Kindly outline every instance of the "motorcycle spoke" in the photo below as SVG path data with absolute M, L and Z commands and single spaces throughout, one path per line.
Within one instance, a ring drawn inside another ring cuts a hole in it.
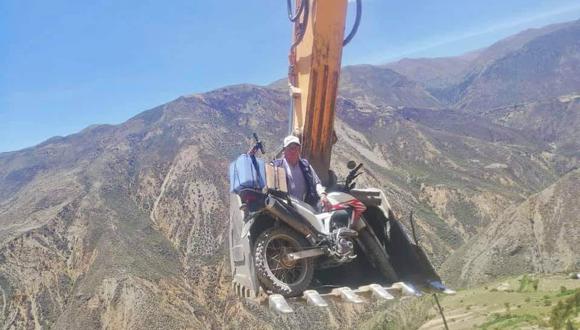
M 292 284 L 297 282 L 304 270 L 304 261 L 298 261 L 293 264 L 291 268 L 288 264 L 283 264 L 283 258 L 289 253 L 296 252 L 302 250 L 294 242 L 284 239 L 275 239 L 270 241 L 266 249 L 266 260 L 272 274 L 281 281 Z

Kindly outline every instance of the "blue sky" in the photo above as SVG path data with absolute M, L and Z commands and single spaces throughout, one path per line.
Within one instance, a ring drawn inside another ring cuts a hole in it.
M 56 135 L 68 135 L 93 124 L 123 122 L 134 115 L 183 95 L 207 91 L 227 85 L 241 83 L 267 84 L 286 75 L 291 26 L 287 19 L 285 0 L 236 0 L 190 1 L 105 0 L 82 1 L 44 0 L 0 0 L 0 152 L 11 151 L 34 145 Z M 502 38 L 527 28 L 580 18 L 580 3 L 576 0 L 488 0 L 484 1 L 434 0 L 409 0 L 405 1 L 363 0 L 363 19 L 357 36 L 343 52 L 344 65 L 364 63 L 379 64 L 405 57 L 430 57 L 455 55 L 486 46 Z

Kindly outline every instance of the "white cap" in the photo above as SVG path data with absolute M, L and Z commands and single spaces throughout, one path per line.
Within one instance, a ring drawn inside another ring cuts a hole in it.
M 299 138 L 295 136 L 291 135 L 288 136 L 284 138 L 283 147 L 285 148 L 290 145 L 290 144 L 295 143 L 299 145 L 301 145 Z

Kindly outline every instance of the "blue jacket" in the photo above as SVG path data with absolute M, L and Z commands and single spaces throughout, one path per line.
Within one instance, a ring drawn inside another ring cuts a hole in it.
M 306 185 L 307 189 L 304 201 L 314 207 L 316 207 L 320 199 L 316 191 L 316 183 L 314 177 L 312 168 L 307 160 L 301 158 L 299 161 L 299 166 L 303 174 L 306 181 Z M 277 159 L 272 162 L 274 166 L 279 167 L 283 167 L 283 159 Z M 288 182 L 288 174 L 286 178 Z

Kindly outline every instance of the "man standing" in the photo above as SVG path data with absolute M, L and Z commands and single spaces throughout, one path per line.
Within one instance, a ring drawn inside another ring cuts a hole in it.
M 320 200 L 324 206 L 328 202 L 326 198 L 326 191 L 315 171 L 306 159 L 301 158 L 301 144 L 298 137 L 291 135 L 284 138 L 283 147 L 283 158 L 274 160 L 273 162 L 275 166 L 281 167 L 285 167 L 288 190 L 289 195 L 295 198 L 305 202 L 316 208 Z

